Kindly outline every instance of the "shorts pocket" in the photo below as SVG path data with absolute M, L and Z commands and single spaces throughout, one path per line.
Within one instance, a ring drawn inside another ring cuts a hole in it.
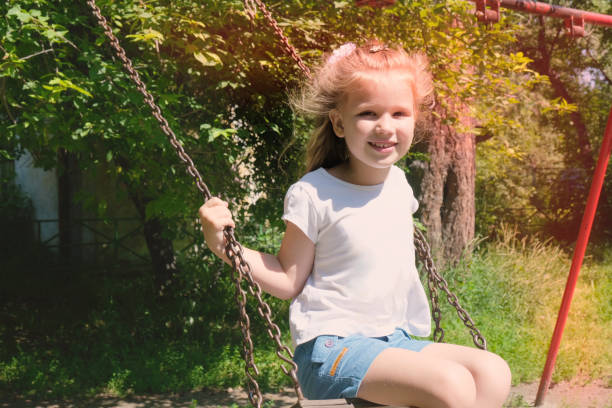
M 397 327 L 396 332 L 400 332 L 404 337 L 410 340 L 412 340 L 412 338 L 406 330 L 402 328 L 398 328 Z
M 339 340 L 338 336 L 328 335 L 322 335 L 317 337 L 315 341 L 311 357 L 311 362 L 316 363 L 324 363 L 327 359 L 332 351 L 337 345 Z

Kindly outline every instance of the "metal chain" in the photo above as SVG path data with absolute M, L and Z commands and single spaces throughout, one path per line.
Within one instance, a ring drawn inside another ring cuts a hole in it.
M 264 400 L 258 384 L 253 374 L 258 375 L 259 372 L 254 362 L 253 353 L 253 344 L 250 334 L 250 320 L 246 311 L 246 292 L 242 287 L 241 282 L 244 277 L 249 285 L 249 292 L 256 297 L 258 304 L 258 312 L 265 321 L 268 334 L 275 342 L 277 346 L 277 355 L 291 367 L 281 366 L 282 371 L 289 376 L 294 384 L 298 398 L 304 399 L 297 378 L 297 366 L 292 359 L 293 355 L 290 349 L 282 343 L 280 328 L 273 322 L 269 305 L 263 300 L 261 288 L 253 279 L 250 266 L 244 259 L 242 246 L 237 242 L 232 228 L 225 228 L 224 235 L 227 244 L 225 251 L 232 263 L 233 269 L 232 277 L 236 287 L 236 298 L 239 308 L 241 329 L 243 336 L 243 356 L 245 360 L 245 371 L 248 379 L 249 397 L 251 404 L 259 408 L 263 405 Z M 92 12 L 108 38 L 115 53 L 122 62 L 125 69 L 143 96 L 164 133 L 180 158 L 187 167 L 187 172 L 194 178 L 197 188 L 202 194 L 205 201 L 211 198 L 211 194 L 189 155 L 185 151 L 155 102 L 153 97 L 147 89 L 121 45 L 94 0 L 86 0 Z
M 423 234 L 415 227 L 414 234 L 414 242 L 416 251 L 428 275 L 428 287 L 432 301 L 433 316 L 436 326 L 434 333 L 434 340 L 439 342 L 443 341 L 444 332 L 440 325 L 441 313 L 438 301 L 437 288 L 442 289 L 446 294 L 449 304 L 455 308 L 459 317 L 471 333 L 475 346 L 486 351 L 487 348 L 485 339 L 475 325 L 469 314 L 460 305 L 457 296 L 449 290 L 447 282 L 437 271 L 432 259 L 430 248 Z
M 99 24 L 103 28 L 106 35 L 110 40 L 112 47 L 119 58 L 123 63 L 124 68 L 128 73 L 130 77 L 144 97 L 145 102 L 151 109 L 153 115 L 157 120 L 161 129 L 168 138 L 169 141 L 176 151 L 180 159 L 184 162 L 187 167 L 187 171 L 195 180 L 197 187 L 203 195 L 204 199 L 208 200 L 211 196 L 210 192 L 207 186 L 203 181 L 201 176 L 190 157 L 186 153 L 167 121 L 163 116 L 159 107 L 141 79 L 139 74 L 135 69 L 131 61 L 126 55 L 125 50 L 122 48 L 104 16 L 101 13 L 94 0 L 88 0 L 87 3 L 90 7 Z
M 303 399 L 303 395 L 297 377 L 297 365 L 293 360 L 293 352 L 282 342 L 280 328 L 273 322 L 271 309 L 267 302 L 262 298 L 263 293 L 260 286 L 254 279 L 252 275 L 250 266 L 243 257 L 243 248 L 237 241 L 234 236 L 234 231 L 230 228 L 225 228 L 224 235 L 227 243 L 226 252 L 232 263 L 233 268 L 238 279 L 234 278 L 237 292 L 236 296 L 240 306 L 241 320 L 241 326 L 246 345 L 244 349 L 245 360 L 249 366 L 254 366 L 253 359 L 253 350 L 249 324 L 250 320 L 246 311 L 246 292 L 239 283 L 239 279 L 244 278 L 248 285 L 248 291 L 256 298 L 258 306 L 257 310 L 259 315 L 264 319 L 269 337 L 273 340 L 276 346 L 276 355 L 291 367 L 288 368 L 281 364 L 280 368 L 292 381 L 298 399 Z M 247 367 L 247 376 L 251 385 L 258 390 L 259 386 L 256 381 L 250 374 Z M 256 404 L 251 400 L 253 405 L 260 407 L 263 402 L 263 397 L 258 393 Z M 258 370 L 254 367 L 255 374 L 258 374 Z M 248 397 L 251 398 L 252 389 Z
M 257 7 L 261 10 L 268 23 L 279 38 L 284 49 L 295 61 L 309 79 L 312 78 L 309 68 L 305 64 L 294 47 L 290 44 L 288 39 L 284 34 L 278 23 L 267 9 L 262 0 L 244 0 L 245 10 L 253 22 L 255 16 L 252 11 L 252 4 L 255 3 Z

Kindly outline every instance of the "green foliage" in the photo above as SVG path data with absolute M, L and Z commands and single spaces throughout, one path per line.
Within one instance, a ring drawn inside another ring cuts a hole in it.
M 563 34 L 563 21 L 556 19 L 535 20 L 528 15 L 505 10 L 505 15 L 521 27 L 515 32 L 518 42 L 510 44 L 508 51 L 531 59 L 526 67 L 544 80 L 526 87 L 527 94 L 518 105 L 513 94 L 506 102 L 507 109 L 503 114 L 506 126 L 485 129 L 495 138 L 478 145 L 477 174 L 477 227 L 482 234 L 495 233 L 494 228 L 501 221 L 519 225 L 523 233 L 539 232 L 565 242 L 572 242 L 577 234 L 597 156 L 612 101 L 612 72 L 610 66 L 612 36 L 608 28 L 592 25 L 588 27 L 589 35 L 584 38 L 571 38 Z M 593 229 L 593 239 L 599 242 L 608 241 L 612 228 L 611 212 L 612 204 L 608 193 L 611 184 L 607 179 L 601 199 L 599 215 Z M 570 2 L 568 6 L 610 15 L 610 4 L 598 1 Z
M 3 108 L 0 114 L 4 128 L 1 148 L 8 155 L 18 155 L 21 148 L 33 152 L 37 165 L 48 168 L 58 166 L 56 153 L 60 148 L 76 155 L 83 172 L 88 173 L 103 170 L 120 180 L 132 197 L 145 197 L 150 207 L 147 211 L 148 216 L 170 218 L 192 211 L 196 198 L 192 181 L 180 171 L 182 167 L 141 97 L 120 66 L 114 63 L 101 30 L 95 28 L 86 5 L 75 6 L 70 2 L 14 1 L 2 6 L 7 15 L 2 20 L 2 48 L 5 54 L 0 70 L 2 84 Z M 129 3 L 113 3 L 108 11 L 119 36 L 130 38 L 125 44 L 148 88 L 154 95 L 182 144 L 195 156 L 201 158 L 200 170 L 215 169 L 206 179 L 213 187 L 226 189 L 240 197 L 241 185 L 222 176 L 229 171 L 242 148 L 231 140 L 234 132 L 216 106 L 203 105 L 203 97 L 217 84 L 201 81 L 202 86 L 194 86 L 195 76 L 182 81 L 176 78 L 189 73 L 176 69 L 180 61 L 172 58 L 159 59 L 158 46 L 165 36 L 148 26 L 162 19 L 163 8 L 152 6 L 150 11 Z M 121 33 L 121 26 L 130 31 Z
M 558 184 L 553 184 L 552 171 L 562 165 L 563 156 L 552 148 L 559 143 L 561 136 L 548 125 L 539 123 L 538 114 L 529 105 L 515 104 L 507 112 L 508 118 L 521 118 L 522 124 L 520 128 L 513 124 L 511 128 L 497 130 L 494 137 L 478 145 L 476 159 L 476 224 L 477 232 L 482 235 L 495 235 L 499 226 L 505 222 L 520 226 L 522 233 L 538 233 L 548 218 L 547 205 L 543 200 L 550 196 L 551 190 L 560 188 Z M 545 102 L 545 98 L 538 98 L 540 102 Z
M 13 169 L 7 166 L 2 166 L 4 167 L 3 171 L 0 171 L 0 219 L 4 221 L 7 220 L 13 220 L 22 221 L 31 219 L 33 210 L 31 200 L 23 192 L 19 186 L 15 182 L 15 175 Z
M 3 301 L 0 311 L 6 319 L 0 330 L 0 395 L 13 397 L 56 398 L 93 395 L 102 392 L 120 396 L 135 393 L 187 391 L 204 387 L 236 387 L 244 384 L 244 369 L 241 360 L 241 335 L 237 324 L 238 316 L 228 269 L 212 259 L 212 254 L 207 250 L 198 257 L 181 252 L 180 266 L 183 273 L 170 289 L 169 295 L 160 300 L 153 290 L 150 275 L 137 270 L 110 271 L 100 274 L 87 274 L 87 280 L 76 279 L 82 275 L 71 271 L 55 271 L 54 279 L 44 278 L 49 273 L 36 262 L 34 252 L 23 278 L 29 285 L 18 282 L 9 283 L 4 280 L 14 275 L 11 268 L 1 282 Z M 288 385 L 287 379 L 278 368 L 279 362 L 261 319 L 256 318 L 256 306 L 251 300 L 248 306 L 251 315 L 257 365 L 265 374 L 260 381 L 262 388 L 266 390 Z M 285 342 L 290 341 L 286 319 L 288 303 L 276 300 L 271 302 L 275 321 L 279 321 Z M 246 240 L 255 247 L 273 249 L 278 247 L 278 234 L 264 233 Z M 201 251 L 203 247 L 201 242 L 189 246 L 187 251 Z M 40 262 L 49 254 L 41 254 Z M 63 279 L 70 276 L 70 285 Z M 21 269 L 23 263 L 14 267 Z
M 296 87 L 303 76 L 290 57 L 281 52 L 280 43 L 261 15 L 256 16 L 256 31 L 240 3 L 228 0 L 197 8 L 191 0 L 147 3 L 99 1 L 99 5 L 114 29 L 186 150 L 191 154 L 214 194 L 224 192 L 260 221 L 280 226 L 278 214 L 286 188 L 301 174 L 301 156 L 308 127 L 295 121 L 286 103 L 286 89 Z M 77 154 L 85 172 L 108 162 L 113 165 L 106 170 L 117 175 L 132 195 L 149 197 L 147 215 L 153 217 L 192 213 L 197 204 L 191 180 L 179 170 L 181 166 L 136 90 L 118 64 L 114 63 L 103 32 L 96 25 L 85 4 L 75 7 L 72 3 L 22 0 L 7 3 L 3 37 L 4 59 L 0 71 L 6 96 L 5 108 L 0 114 L 8 122 L 4 151 L 16 154 L 18 146 L 34 152 L 39 166 L 54 167 L 58 148 Z M 376 37 L 425 52 L 431 57 L 440 104 L 450 95 L 475 101 L 475 111 L 488 107 L 479 118 L 486 127 L 493 121 L 502 126 L 503 91 L 512 92 L 533 82 L 524 57 L 519 53 L 505 55 L 504 46 L 513 41 L 511 25 L 499 24 L 485 30 L 473 20 L 467 2 L 398 2 L 397 6 L 383 9 L 359 8 L 344 2 L 329 3 L 313 2 L 283 2 L 273 6 L 275 16 L 307 63 L 311 65 L 324 53 L 346 41 Z M 248 190 L 258 197 L 257 206 L 249 206 Z M 241 179 L 224 177 L 231 172 L 240 172 Z M 360 32 L 359 39 L 348 33 Z M 298 133 L 292 135 L 294 124 Z
M 579 106 L 595 145 L 600 140 L 610 99 L 608 60 L 610 36 L 596 28 L 590 40 L 572 43 L 560 37 L 552 62 L 569 85 L 577 103 L 572 104 L 549 93 L 548 78 L 537 73 L 524 48 L 528 41 L 516 42 L 516 35 L 529 32 L 530 22 L 518 13 L 504 12 L 502 22 L 485 27 L 474 20 L 469 2 L 401 1 L 391 8 L 354 7 L 352 3 L 310 1 L 274 3 L 271 10 L 308 65 L 345 41 L 376 37 L 428 53 L 436 81 L 437 103 L 445 105 L 450 113 L 443 123 L 460 127 L 459 112 L 452 113 L 456 101 L 470 101 L 470 113 L 479 127 L 473 131 L 493 134 L 495 139 L 479 151 L 479 228 L 483 234 L 501 220 L 515 222 L 536 211 L 535 220 L 526 221 L 532 230 L 551 220 L 558 224 L 577 217 L 586 176 L 574 182 L 571 174 L 547 171 L 577 151 L 571 137 L 560 137 L 569 124 L 567 116 Z M 303 149 L 309 127 L 302 119 L 294 119 L 286 103 L 286 90 L 296 87 L 304 76 L 286 53 L 260 13 L 252 24 L 241 2 L 226 0 L 199 8 L 190 0 L 170 2 L 99 1 L 100 6 L 187 152 L 192 156 L 214 194 L 227 194 L 242 211 L 238 218 L 251 216 L 280 227 L 279 215 L 285 189 L 300 175 Z M 147 217 L 161 217 L 177 233 L 171 217 L 192 213 L 202 199 L 194 193 L 194 186 L 132 83 L 112 56 L 108 41 L 84 4 L 30 0 L 12 0 L 1 7 L 4 17 L 0 22 L 3 55 L 0 65 L 0 86 L 3 102 L 0 116 L 4 129 L 0 153 L 10 158 L 25 148 L 34 153 L 36 164 L 46 168 L 57 166 L 57 149 L 64 149 L 77 155 L 84 172 L 104 170 L 119 178 L 132 197 L 147 197 Z M 581 5 L 605 13 L 607 6 L 599 1 Z M 567 186 L 564 195 L 556 194 L 552 186 Z M 585 87 L 577 80 L 588 73 L 590 81 Z M 521 211 L 503 211 L 508 201 Z M 535 174 L 538 179 L 529 184 L 528 174 Z M 577 203 L 566 210 L 564 203 Z M 490 187 L 503 185 L 500 192 Z M 241 177 L 226 177 L 237 172 Z

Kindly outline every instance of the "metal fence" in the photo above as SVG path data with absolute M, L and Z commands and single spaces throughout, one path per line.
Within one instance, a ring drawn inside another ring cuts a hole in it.
M 91 267 L 126 266 L 134 267 L 151 265 L 151 261 L 143 235 L 143 222 L 137 218 L 86 218 L 73 220 L 60 226 L 61 221 L 57 219 L 33 220 L 34 238 L 47 249 L 50 257 L 49 264 L 64 265 L 86 264 Z M 63 234 L 68 234 L 68 239 L 60 239 L 60 229 Z

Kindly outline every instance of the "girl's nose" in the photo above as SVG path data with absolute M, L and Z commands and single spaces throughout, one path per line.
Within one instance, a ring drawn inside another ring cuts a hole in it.
M 375 134 L 383 136 L 392 133 L 392 130 L 388 120 L 384 118 L 381 118 L 379 122 L 376 124 L 375 129 Z

